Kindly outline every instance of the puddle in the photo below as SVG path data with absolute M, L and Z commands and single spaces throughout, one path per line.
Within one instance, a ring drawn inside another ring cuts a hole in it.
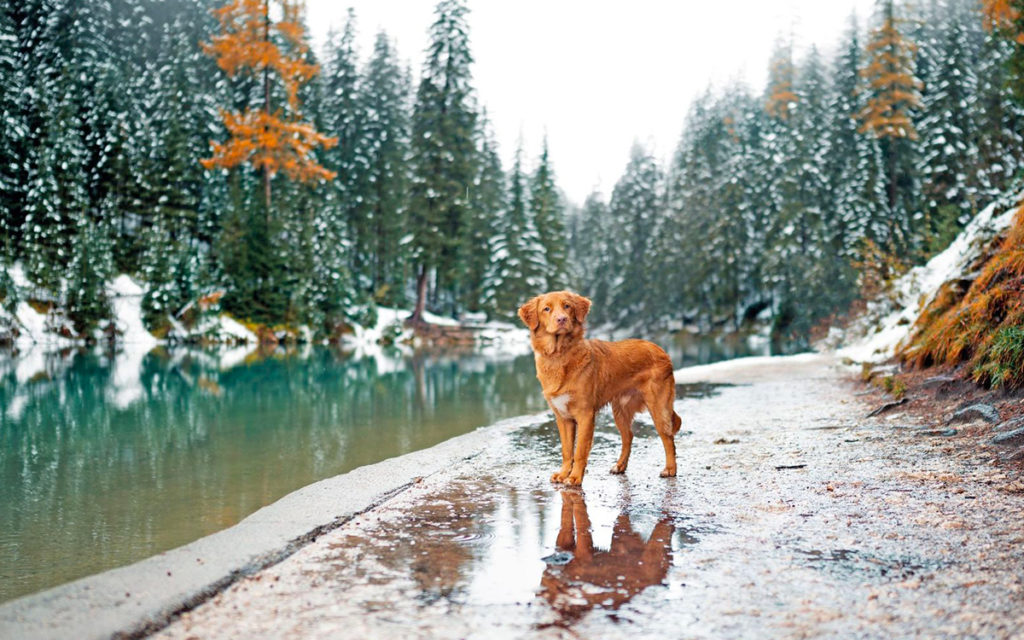
M 614 521 L 610 543 L 606 549 L 595 545 L 592 525 L 585 500 L 581 491 L 561 491 L 560 524 L 555 544 L 559 551 L 543 559 L 547 565 L 542 576 L 539 595 L 559 617 L 548 625 L 568 626 L 593 609 L 617 610 L 647 588 L 667 585 L 666 578 L 673 561 L 673 540 L 677 531 L 676 520 L 666 516 L 659 518 L 646 536 L 636 529 L 627 511 L 622 511 Z M 686 543 L 693 544 L 697 539 L 685 534 Z
M 919 557 L 905 556 L 886 557 L 851 549 L 840 548 L 831 550 L 798 550 L 806 564 L 812 567 L 832 574 L 842 578 L 857 576 L 905 580 L 941 569 L 945 564 L 934 560 L 925 560 Z
M 701 399 L 713 397 L 719 394 L 722 388 L 734 387 L 739 385 L 727 383 L 719 383 L 699 382 L 695 383 L 676 384 L 676 399 Z

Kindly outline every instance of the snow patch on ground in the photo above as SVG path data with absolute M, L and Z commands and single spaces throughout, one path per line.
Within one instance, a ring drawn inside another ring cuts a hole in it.
M 874 362 L 883 361 L 893 356 L 897 348 L 909 335 L 915 321 L 946 282 L 968 276 L 967 270 L 996 235 L 1009 227 L 1017 210 L 1016 205 L 1024 196 L 1023 192 L 1013 199 L 997 201 L 983 210 L 968 224 L 947 249 L 933 257 L 927 264 L 913 268 L 895 282 L 891 292 L 868 304 L 867 310 L 841 335 L 836 335 L 842 346 L 837 352 L 840 356 L 858 362 Z
M 485 324 L 478 334 L 478 342 L 481 352 L 489 356 L 495 357 L 503 355 L 518 355 L 531 351 L 530 335 L 529 331 L 513 324 L 496 321 Z
M 410 341 L 413 336 L 413 331 L 404 327 L 404 321 L 411 314 L 411 310 L 380 307 L 377 310 L 377 320 L 373 326 L 365 327 L 356 324 L 353 334 L 343 336 L 343 343 L 347 346 L 354 348 L 358 351 L 365 350 L 372 351 L 381 345 L 383 339 L 386 335 L 396 343 L 404 343 Z
M 370 356 L 379 360 L 382 367 L 388 367 L 384 360 L 395 360 L 392 356 L 381 351 L 382 343 L 394 345 L 400 351 L 408 344 L 414 344 L 415 338 L 413 331 L 404 326 L 404 322 L 412 314 L 411 310 L 385 307 L 378 307 L 377 312 L 377 321 L 373 326 L 367 327 L 356 325 L 353 333 L 343 337 L 343 345 L 356 351 L 358 355 Z M 465 325 L 477 333 L 477 346 L 481 352 L 489 356 L 519 355 L 530 350 L 529 333 L 526 329 L 507 322 L 494 321 L 479 323 L 469 323 Z M 460 326 L 460 321 L 425 312 L 424 319 L 431 324 L 443 326 Z
M 218 318 L 219 325 L 218 330 L 220 334 L 238 341 L 242 341 L 248 343 L 254 343 L 259 342 L 256 334 L 243 325 L 226 314 L 220 314 Z
M 225 313 L 219 315 L 203 317 L 191 329 L 187 328 L 176 318 L 170 318 L 171 328 L 167 336 L 173 340 L 186 342 L 199 338 L 212 342 L 243 343 L 250 345 L 256 345 L 259 341 L 257 335 L 245 326 Z
M 120 341 L 125 345 L 133 345 L 133 351 L 140 351 L 147 352 L 161 342 L 145 328 L 142 319 L 142 311 L 141 306 L 144 293 L 142 287 L 127 275 L 121 274 L 108 285 L 108 294 L 111 298 L 114 312 L 114 324 L 121 334 Z
M 741 372 L 745 373 L 761 367 L 771 367 L 779 365 L 810 363 L 822 359 L 822 354 L 810 352 L 785 356 L 756 356 L 730 359 L 710 364 L 680 368 L 674 372 L 676 384 L 704 382 L 725 378 L 733 374 Z

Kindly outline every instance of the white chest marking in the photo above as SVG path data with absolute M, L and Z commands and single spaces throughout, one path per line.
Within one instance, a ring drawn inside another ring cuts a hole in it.
M 569 417 L 568 405 L 571 398 L 570 394 L 567 393 L 556 396 L 550 398 L 549 401 L 558 416 L 566 418 Z

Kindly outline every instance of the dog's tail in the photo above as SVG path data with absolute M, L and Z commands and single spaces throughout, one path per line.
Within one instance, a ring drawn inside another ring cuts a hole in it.
M 672 414 L 672 425 L 673 423 L 672 434 L 675 435 L 680 430 L 681 426 L 681 419 L 679 415 L 673 411 Z

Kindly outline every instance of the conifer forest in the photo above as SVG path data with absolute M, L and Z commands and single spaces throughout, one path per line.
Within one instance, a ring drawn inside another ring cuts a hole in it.
M 871 16 L 852 16 L 841 41 L 800 50 L 780 36 L 764 88 L 722 83 L 679 110 L 681 138 L 666 162 L 638 143 L 609 193 L 596 192 L 575 204 L 558 187 L 558 162 L 546 146 L 516 149 L 510 166 L 504 166 L 483 97 L 474 88 L 472 40 L 464 0 L 439 0 L 423 56 L 411 64 L 399 58 L 387 32 L 378 33 L 371 52 L 356 48 L 357 15 L 338 27 L 322 52 L 311 47 L 300 2 L 290 0 L 20 0 L 0 5 L 0 302 L 9 309 L 22 298 L 63 308 L 80 335 L 101 330 L 113 312 L 106 284 L 122 272 L 142 282 L 144 319 L 155 334 L 196 299 L 213 297 L 236 319 L 269 326 L 307 326 L 319 339 L 329 339 L 353 324 L 367 323 L 381 305 L 461 317 L 472 314 L 510 320 L 520 302 L 545 289 L 572 288 L 594 299 L 593 324 L 618 329 L 738 328 L 755 318 L 770 323 L 776 335 L 802 339 L 822 320 L 845 311 L 877 279 L 941 251 L 978 210 L 1016 185 L 1024 162 L 1024 105 L 1012 89 L 1024 65 L 1019 45 L 1003 35 L 1001 19 L 1021 21 L 1015 2 L 963 0 L 880 1 Z M 17 264 L 32 290 L 14 288 L 10 273 Z

